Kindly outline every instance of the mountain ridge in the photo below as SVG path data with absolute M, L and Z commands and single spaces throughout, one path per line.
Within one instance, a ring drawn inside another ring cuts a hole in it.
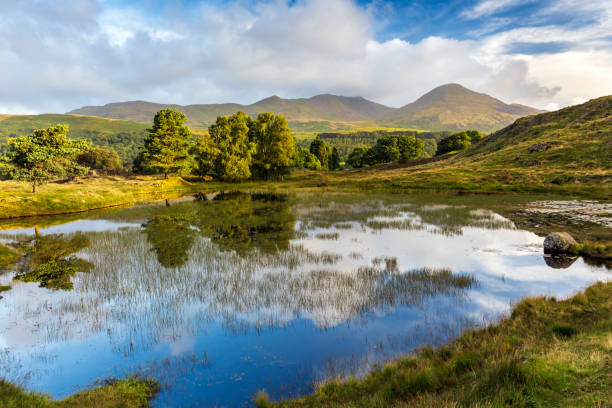
M 138 101 L 114 102 L 99 106 L 86 106 L 67 113 L 150 123 L 157 110 L 168 108 L 174 108 L 186 114 L 189 125 L 198 128 L 204 128 L 214 122 L 217 116 L 231 114 L 239 110 L 254 116 L 267 110 L 286 116 L 290 123 L 311 122 L 326 122 L 333 121 L 366 123 L 379 126 L 414 128 L 437 131 L 442 130 L 456 131 L 472 128 L 485 132 L 492 132 L 510 124 L 520 117 L 543 112 L 534 108 L 518 104 L 507 104 L 486 94 L 473 91 L 458 84 L 446 84 L 435 88 L 415 101 L 398 108 L 390 107 L 359 96 L 341 96 L 330 94 L 321 94 L 306 98 L 284 98 L 274 95 L 247 105 L 235 103 L 178 105 Z

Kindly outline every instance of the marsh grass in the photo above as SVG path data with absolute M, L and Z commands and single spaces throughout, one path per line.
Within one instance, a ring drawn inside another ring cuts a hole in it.
M 453 342 L 437 349 L 426 347 L 414 355 L 403 357 L 376 369 L 361 381 L 353 379 L 331 379 L 312 394 L 303 398 L 270 404 L 266 399 L 260 403 L 280 407 L 448 407 L 465 406 L 478 407 L 571 406 L 580 407 L 607 406 L 612 396 L 612 377 L 609 357 L 612 352 L 612 283 L 597 283 L 574 297 L 564 301 L 541 297 L 524 299 L 515 306 L 510 316 L 499 323 L 480 329 L 469 330 Z
M 133 377 L 120 380 L 106 380 L 98 387 L 79 392 L 62 400 L 53 400 L 48 396 L 44 394 L 29 392 L 20 387 L 0 379 L 0 407 L 5 408 L 88 408 L 92 407 L 101 408 L 136 408 L 147 407 L 160 388 L 155 381 Z
M 339 236 L 339 233 L 319 233 L 315 234 L 315 236 L 317 239 L 326 240 L 338 240 Z

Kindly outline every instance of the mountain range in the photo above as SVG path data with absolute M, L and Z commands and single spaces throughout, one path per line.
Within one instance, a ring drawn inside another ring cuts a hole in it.
M 286 116 L 293 130 L 323 131 L 346 128 L 370 126 L 411 128 L 437 131 L 441 130 L 456 131 L 468 129 L 477 129 L 483 132 L 491 132 L 505 127 L 520 117 L 540 113 L 538 109 L 516 104 L 507 104 L 486 94 L 474 92 L 458 84 L 446 84 L 434 89 L 413 102 L 398 108 L 389 107 L 360 97 L 349 97 L 327 94 L 317 95 L 310 98 L 284 99 L 277 96 L 272 96 L 249 105 L 231 103 L 217 104 L 198 104 L 190 105 L 162 104 L 140 101 L 110 103 L 103 106 L 86 106 L 67 113 L 73 115 L 83 115 L 150 123 L 158 109 L 173 108 L 185 113 L 188 125 L 197 128 L 206 128 L 220 115 L 228 115 L 240 110 L 254 116 L 260 113 L 269 111 Z

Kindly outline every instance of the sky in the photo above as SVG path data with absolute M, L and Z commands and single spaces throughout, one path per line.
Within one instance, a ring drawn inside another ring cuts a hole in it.
M 308 97 L 322 93 L 362 97 L 394 107 L 406 105 L 437 86 L 454 82 L 476 91 L 487 93 L 508 103 L 518 103 L 551 110 L 612 94 L 612 0 L 462 0 L 398 1 L 376 0 L 126 0 L 0 0 L 0 114 L 64 112 L 84 106 L 131 100 L 181 104 L 234 102 L 248 104 L 275 94 L 285 98 Z

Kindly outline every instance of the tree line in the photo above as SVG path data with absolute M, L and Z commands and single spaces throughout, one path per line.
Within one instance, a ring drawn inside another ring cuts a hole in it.
M 186 115 L 174 109 L 163 109 L 156 113 L 151 128 L 147 129 L 143 145 L 133 163 L 132 172 L 163 174 L 166 179 L 171 174 L 193 175 L 227 181 L 280 178 L 289 173 L 292 168 L 305 168 L 315 170 L 337 170 L 343 167 L 338 149 L 317 136 L 308 147 L 298 146 L 285 117 L 268 112 L 253 118 L 241 111 L 229 116 L 219 116 L 208 129 L 208 134 L 196 138 L 186 124 Z M 125 171 L 118 154 L 114 150 L 91 146 L 89 141 L 68 139 L 68 125 L 57 125 L 46 129 L 36 130 L 30 135 L 10 138 L 8 152 L 0 158 L 0 177 L 30 182 L 34 193 L 38 186 L 55 179 L 73 178 L 87 174 L 90 170 L 117 174 Z M 424 141 L 411 135 L 396 134 L 379 138 L 373 146 L 357 146 L 350 154 L 344 166 L 359 167 L 369 165 L 414 159 L 424 156 Z M 454 144 L 443 140 L 438 144 L 438 153 L 441 145 L 454 150 L 461 141 Z M 479 136 L 477 131 L 463 132 L 472 142 Z

